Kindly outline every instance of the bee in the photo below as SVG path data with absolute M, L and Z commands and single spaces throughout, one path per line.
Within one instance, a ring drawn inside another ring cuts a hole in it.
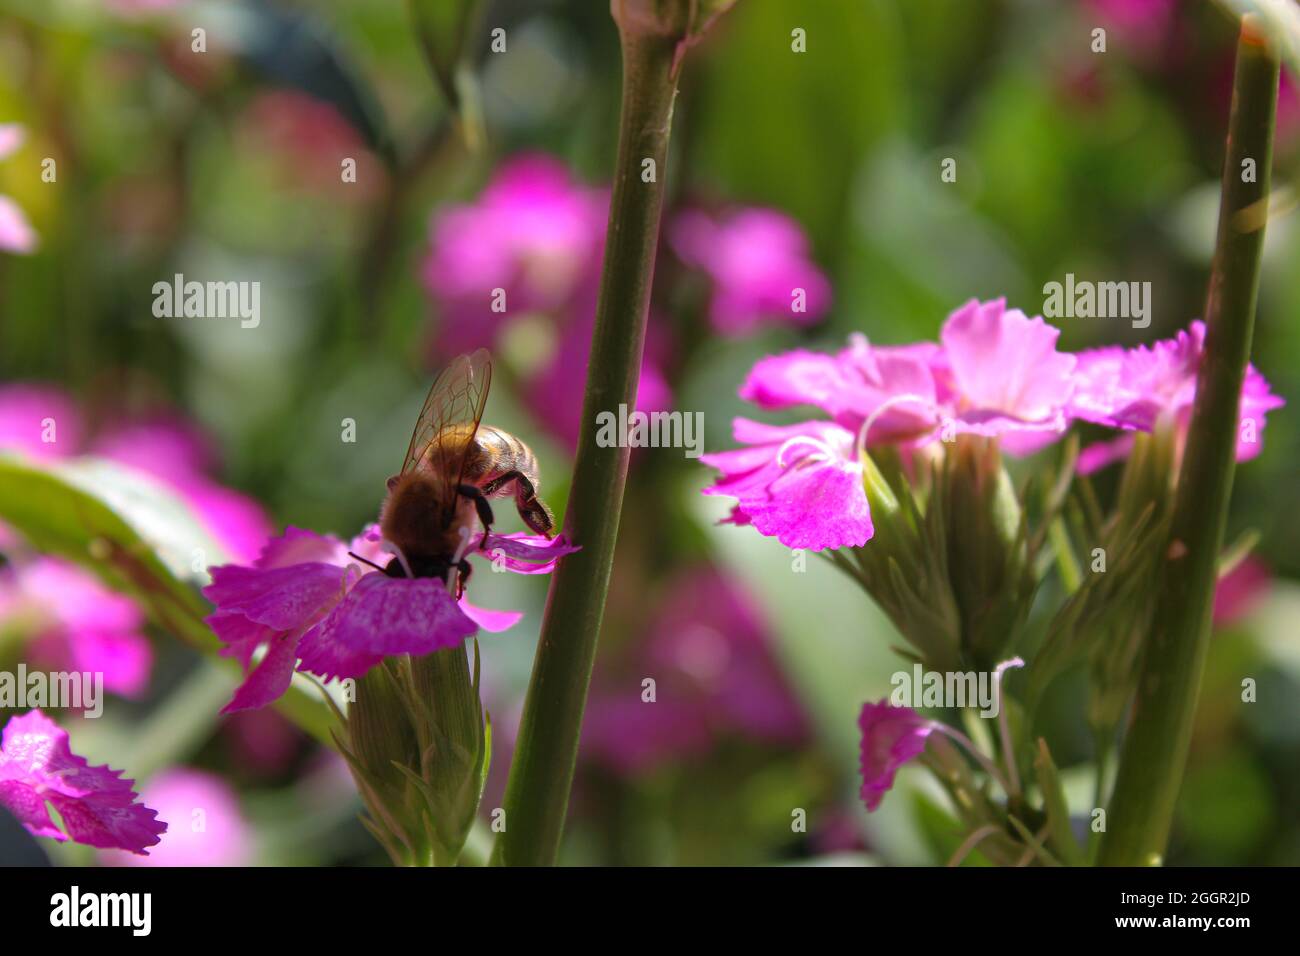
M 380 525 L 384 538 L 398 549 L 398 556 L 383 569 L 390 576 L 438 577 L 446 580 L 454 568 L 458 573 L 458 592 L 462 590 L 470 572 L 467 555 L 476 517 L 483 529 L 481 548 L 495 519 L 488 499 L 512 496 L 519 514 L 530 529 L 549 538 L 554 535 L 554 516 L 538 495 L 538 464 L 527 444 L 501 429 L 480 424 L 489 391 L 492 367 L 488 351 L 481 349 L 458 357 L 435 379 L 418 419 L 400 473 L 387 480 L 388 493 L 381 514 Z

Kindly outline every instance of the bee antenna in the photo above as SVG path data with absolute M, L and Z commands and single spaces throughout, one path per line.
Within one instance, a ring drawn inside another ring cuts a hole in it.
M 353 552 L 347 552 L 349 556 L 380 571 L 384 571 L 385 569 L 381 567 L 376 563 Z

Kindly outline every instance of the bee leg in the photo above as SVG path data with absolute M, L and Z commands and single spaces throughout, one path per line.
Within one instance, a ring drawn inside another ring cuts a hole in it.
M 486 542 L 490 527 L 494 522 L 494 516 L 484 491 L 475 485 L 469 484 L 460 484 L 456 490 L 459 494 L 473 501 L 480 521 L 484 528 L 484 535 L 480 547 Z
M 534 532 L 549 538 L 554 536 L 554 518 L 549 508 L 536 494 L 535 488 L 529 478 L 520 471 L 510 471 L 488 482 L 483 489 L 485 494 L 491 495 L 510 481 L 515 482 L 515 498 L 517 510 L 524 521 Z
M 473 569 L 468 560 L 463 558 L 457 563 L 458 575 L 458 582 L 457 595 L 458 601 L 462 596 Z

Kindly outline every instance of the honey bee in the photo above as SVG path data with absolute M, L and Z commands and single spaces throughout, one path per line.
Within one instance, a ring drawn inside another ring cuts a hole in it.
M 554 517 L 538 494 L 538 461 L 525 443 L 499 428 L 480 425 L 489 390 L 492 370 L 488 351 L 481 349 L 458 357 L 435 379 L 418 418 L 401 472 L 387 480 L 388 494 L 381 513 L 380 525 L 384 538 L 398 549 L 398 556 L 383 569 L 390 576 L 438 577 L 445 580 L 454 568 L 458 571 L 458 591 L 462 590 L 470 572 L 467 555 L 476 517 L 483 527 L 480 549 L 495 518 L 488 499 L 513 496 L 519 514 L 530 529 L 549 538 L 554 535 Z

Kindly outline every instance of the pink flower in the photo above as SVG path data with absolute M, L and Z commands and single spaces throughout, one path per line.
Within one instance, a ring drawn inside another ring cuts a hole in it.
M 8 196 L 0 196 L 0 250 L 24 254 L 34 252 L 38 242 L 36 234 L 19 206 Z M 21 147 L 25 138 L 25 129 L 19 124 L 0 124 L 0 160 L 7 158 Z
M 973 299 L 947 317 L 941 332 L 942 345 L 924 342 L 900 346 L 874 346 L 858 335 L 836 356 L 800 351 L 765 358 L 756 364 L 740 390 L 740 396 L 770 410 L 808 404 L 829 413 L 837 423 L 856 434 L 870 423 L 861 440 L 867 445 L 886 443 L 920 444 L 938 438 L 940 428 L 1001 439 L 1003 447 L 1015 454 L 1027 454 L 1058 438 L 1069 424 L 1065 409 L 1073 389 L 1074 356 L 1055 351 L 1059 332 L 1038 318 L 1029 319 L 1017 310 L 1006 310 L 1004 300 L 981 303 Z
M 77 566 L 57 558 L 40 557 L 28 562 L 11 564 L 0 573 L 0 625 L 32 636 L 31 658 L 48 662 L 56 669 L 103 674 L 104 686 L 109 690 L 128 697 L 138 696 L 144 689 L 152 663 L 152 648 L 143 632 L 144 615 L 134 602 L 105 588 L 98 579 Z
M 860 768 L 863 780 L 860 795 L 869 812 L 877 809 L 885 793 L 892 787 L 897 769 L 924 751 L 929 735 L 936 729 L 935 722 L 924 718 L 909 708 L 892 706 L 886 699 L 874 704 L 868 703 L 864 706 L 859 719 L 861 734 Z
M 832 548 L 863 545 L 874 533 L 862 481 L 861 449 L 887 442 L 911 449 L 936 440 L 948 431 L 998 438 L 1006 451 L 1027 454 L 1060 437 L 1069 423 L 1065 410 L 1074 388 L 1075 357 L 1055 350 L 1059 331 L 1006 306 L 1003 300 L 981 303 L 973 299 L 947 317 L 941 332 L 942 342 L 880 347 L 857 335 L 841 353 L 827 356 L 800 350 L 759 360 L 740 389 L 740 396 L 770 410 L 806 405 L 826 411 L 835 420 L 777 427 L 738 418 L 734 424 L 736 440 L 753 447 L 701 456 L 704 462 L 723 471 L 722 479 L 703 493 L 731 495 L 739 500 L 731 521 L 751 525 L 791 547 Z
M 732 521 L 741 524 L 753 524 L 760 533 L 775 537 L 787 547 L 815 550 L 864 545 L 874 533 L 863 483 L 863 468 L 855 446 L 856 435 L 833 422 L 811 421 L 780 427 L 737 417 L 733 424 L 734 439 L 750 447 L 702 455 L 702 462 L 723 472 L 720 479 L 702 492 L 707 495 L 724 495 L 738 499 Z
M 37 709 L 8 721 L 0 745 L 0 802 L 35 835 L 73 841 L 100 848 L 118 848 L 146 856 L 146 848 L 158 844 L 160 835 L 167 831 L 167 825 L 157 820 L 155 811 L 138 802 L 130 781 L 105 766 L 93 766 L 71 752 L 67 733 Z M 64 827 L 60 831 L 48 813 L 47 804 L 57 811 Z
M 207 621 L 226 646 L 224 653 L 237 657 L 250 673 L 222 713 L 265 706 L 286 692 L 295 669 L 329 679 L 361 676 L 385 656 L 406 654 L 423 655 L 458 644 L 480 628 L 494 632 L 513 626 L 520 614 L 480 609 L 451 596 L 444 581 L 427 577 L 390 576 L 349 560 L 349 549 L 370 561 L 380 557 L 378 529 L 371 527 L 347 547 L 335 538 L 291 527 L 280 537 L 270 540 L 253 566 L 225 565 L 211 569 L 212 581 L 203 592 L 217 608 Z M 520 573 L 545 573 L 560 556 L 576 551 L 563 537 L 549 540 L 532 535 L 489 535 L 482 552 L 490 556 L 499 551 L 504 567 Z M 253 656 L 263 648 L 266 652 L 254 668 Z
M 600 668 L 583 728 L 583 750 L 622 773 L 643 773 L 671 760 L 703 756 L 728 735 L 784 746 L 798 745 L 807 735 L 806 719 L 771 651 L 772 636 L 751 596 L 712 566 L 682 569 L 662 587 L 665 596 L 646 632 L 620 663 L 617 673 Z M 656 700 L 651 703 L 642 700 L 642 680 L 646 675 L 656 679 Z
M 127 855 L 111 850 L 99 855 L 105 864 L 129 866 L 228 867 L 249 865 L 253 860 L 252 835 L 241 814 L 237 795 L 231 787 L 214 774 L 187 768 L 173 768 L 160 774 L 142 788 L 142 799 L 157 808 L 158 818 L 168 826 L 158 846 L 146 857 Z
M 601 266 L 608 194 L 575 183 L 561 163 L 544 155 L 530 154 L 513 159 L 499 170 L 476 203 L 451 207 L 438 213 L 433 222 L 431 251 L 423 267 L 423 281 L 445 312 L 439 332 L 439 347 L 450 354 L 492 344 L 507 317 L 567 309 L 583 285 L 594 283 Z M 506 312 L 492 310 L 495 289 L 504 289 Z
M 828 308 L 831 296 L 829 280 L 810 260 L 807 239 L 796 222 L 780 213 L 769 209 L 753 208 L 736 211 L 717 219 L 695 209 L 680 214 L 670 228 L 670 243 L 684 262 L 705 272 L 714 284 L 708 314 L 715 331 L 728 336 L 741 335 L 771 321 L 805 325 L 817 320 Z M 796 294 L 802 291 L 802 310 L 795 311 Z
M 1205 324 L 1196 320 L 1173 338 L 1129 349 L 1110 347 L 1080 352 L 1075 391 L 1067 410 L 1076 418 L 1127 431 L 1153 431 L 1159 421 L 1168 421 L 1184 432 L 1190 419 L 1195 396 L 1197 376 L 1204 352 Z M 1241 462 L 1260 454 L 1266 414 L 1286 404 L 1282 398 L 1272 394 L 1268 383 L 1252 364 L 1246 370 L 1240 401 L 1237 458 Z M 1113 442 L 1099 448 L 1088 448 L 1081 457 L 1081 469 L 1093 470 L 1128 454 L 1125 443 Z

